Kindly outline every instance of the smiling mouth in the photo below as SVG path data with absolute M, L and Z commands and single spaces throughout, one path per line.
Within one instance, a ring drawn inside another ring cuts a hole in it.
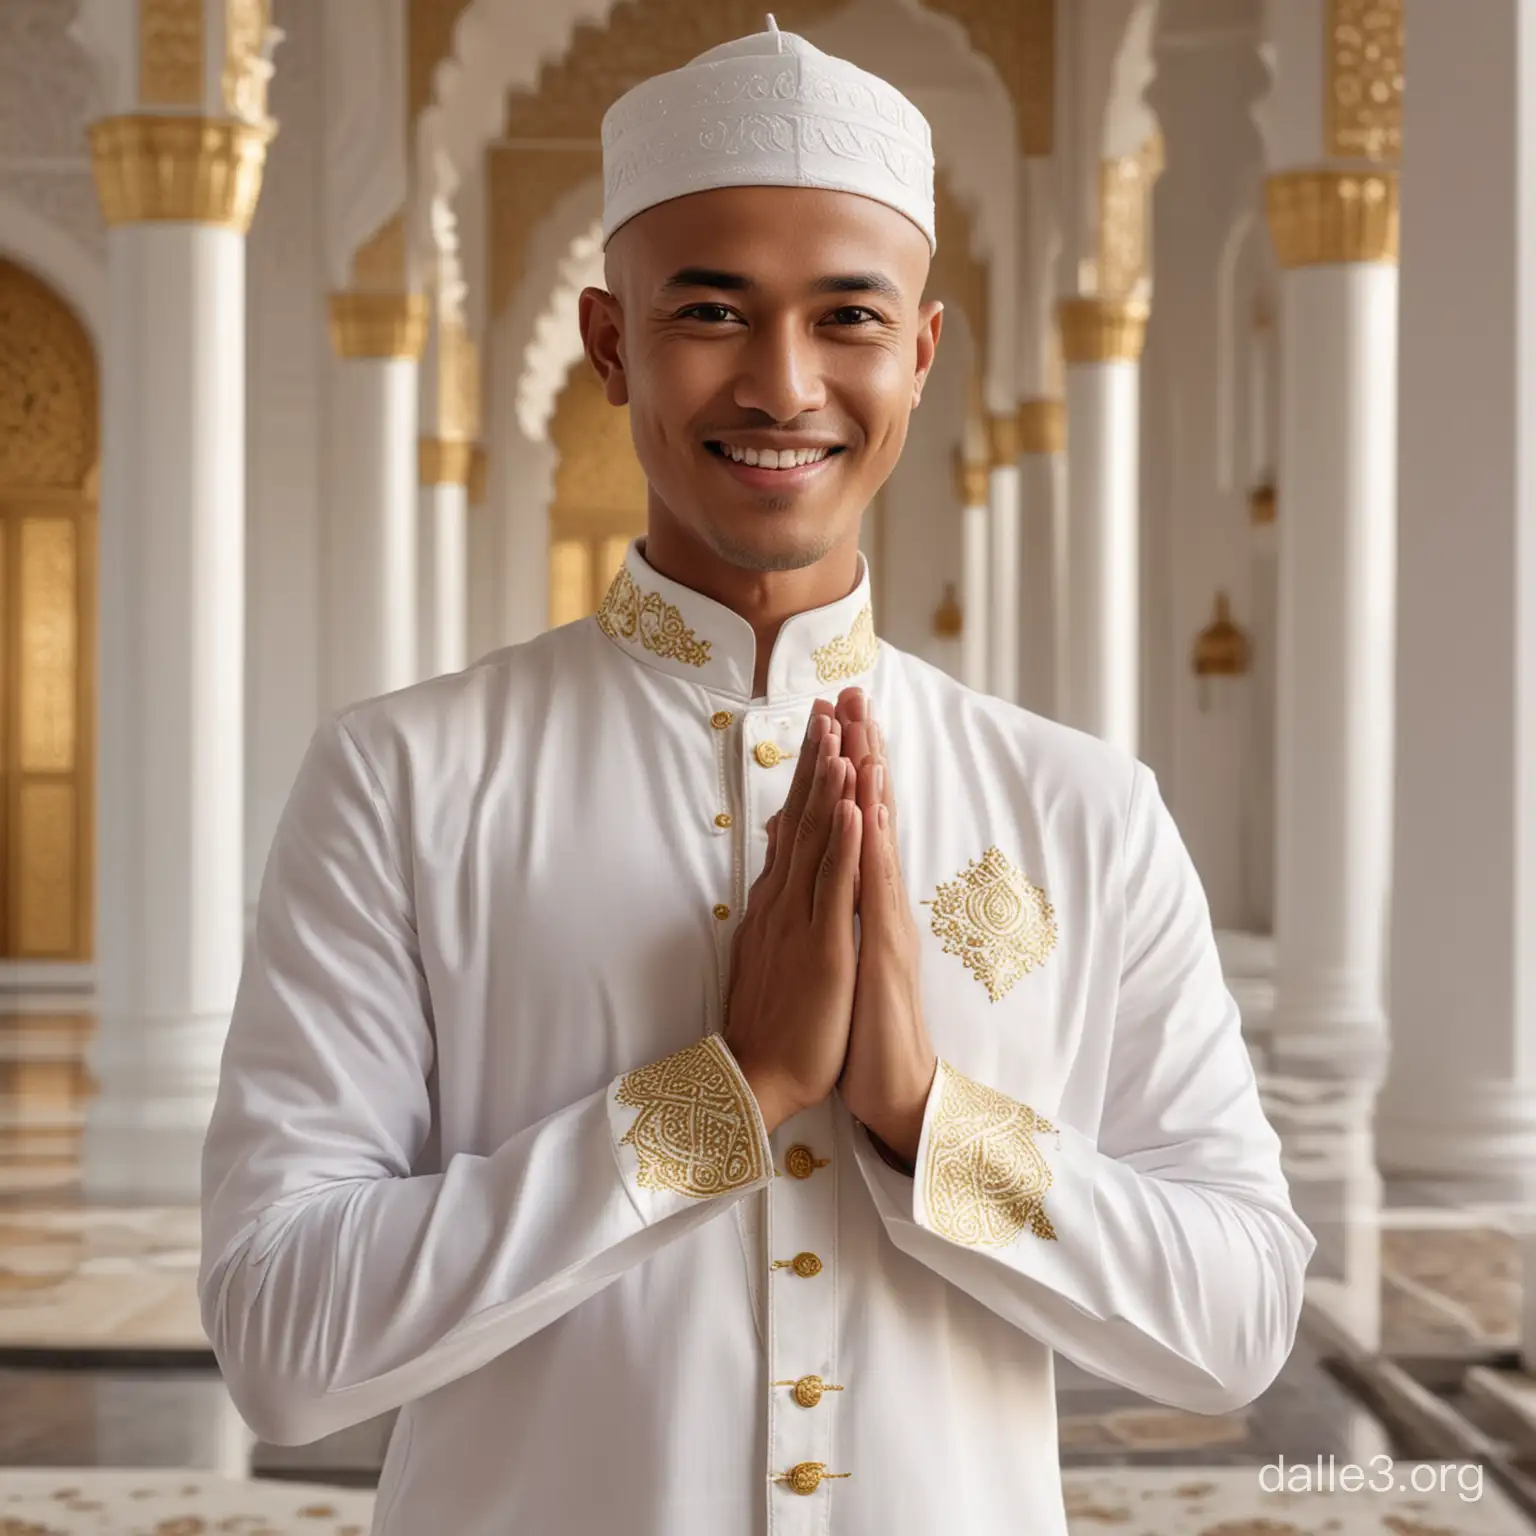
M 705 443 L 705 448 L 716 456 L 744 466 L 767 469 L 786 470 L 820 462 L 844 451 L 842 446 L 776 450 L 772 449 L 741 448 L 711 440 Z

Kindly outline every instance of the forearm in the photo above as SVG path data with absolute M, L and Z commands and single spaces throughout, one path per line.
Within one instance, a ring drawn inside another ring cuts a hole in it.
M 744 1118 L 729 1165 L 700 1173 L 709 1196 L 646 1185 L 642 1145 L 622 1140 L 645 1115 L 634 1105 L 633 1074 L 525 1130 L 488 1157 L 454 1156 L 440 1175 L 324 1181 L 265 1206 L 224 1252 L 206 1262 L 201 1287 L 204 1322 L 237 1406 L 262 1439 L 302 1444 L 420 1397 L 478 1368 L 559 1317 L 668 1243 L 717 1216 L 772 1175 L 762 1129 Z M 224 1175 L 210 1184 L 208 1225 L 217 1231 L 236 1204 L 249 1208 L 248 1158 L 219 1154 L 235 1147 L 239 1131 L 216 1120 L 211 1146 Z
M 1239 1189 L 1202 1183 L 1198 1154 L 1156 1176 L 1097 1151 L 1086 1136 L 1021 1116 L 948 1120 L 942 1102 L 927 1123 L 914 1180 L 905 1179 L 861 1146 L 859 1158 L 892 1242 L 1012 1323 L 1088 1369 L 1159 1401 L 1201 1412 L 1222 1412 L 1249 1401 L 1269 1384 L 1292 1346 L 1300 1310 L 1302 1277 L 1313 1241 L 1291 1211 L 1282 1184 Z

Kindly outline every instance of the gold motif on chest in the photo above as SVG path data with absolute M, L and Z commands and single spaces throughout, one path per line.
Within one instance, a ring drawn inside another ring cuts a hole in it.
M 946 953 L 957 956 L 985 987 L 992 1003 L 1001 1000 L 1020 979 L 1043 964 L 1057 942 L 1055 913 L 1043 890 L 1036 886 L 994 845 L 955 879 L 940 884 L 933 899 L 922 902 L 932 908 L 932 930 Z

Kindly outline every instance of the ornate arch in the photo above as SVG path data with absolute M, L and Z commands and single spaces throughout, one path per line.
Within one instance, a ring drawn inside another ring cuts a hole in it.
M 942 170 L 935 177 L 936 223 L 939 250 L 930 271 L 929 293 L 958 307 L 964 314 L 976 347 L 976 373 L 983 377 L 988 370 L 991 306 L 989 261 L 974 252 L 971 239 L 972 221 L 970 213 L 955 195 L 949 177 Z
M 98 376 L 94 347 L 84 325 L 54 289 L 24 267 L 0 257 L 0 486 L 57 489 L 83 489 L 92 478 L 99 455 L 97 420 Z

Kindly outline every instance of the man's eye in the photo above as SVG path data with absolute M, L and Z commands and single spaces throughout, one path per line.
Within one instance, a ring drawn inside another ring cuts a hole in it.
M 881 317 L 868 307 L 851 305 L 841 307 L 833 312 L 832 317 L 838 324 L 849 325 L 859 325 L 879 321 Z
M 709 323 L 715 323 L 732 318 L 733 312 L 727 307 L 721 304 L 706 303 L 689 306 L 678 313 L 680 318 L 696 318 Z

